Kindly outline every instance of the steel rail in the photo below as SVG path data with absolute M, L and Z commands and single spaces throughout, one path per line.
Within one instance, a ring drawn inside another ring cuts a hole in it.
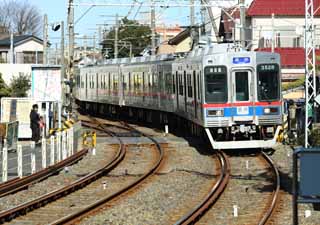
M 221 171 L 221 172 L 218 180 L 211 189 L 210 191 L 202 201 L 201 203 L 200 203 L 180 219 L 174 224 L 177 225 L 181 225 L 192 224 L 197 220 L 201 217 L 200 216 L 204 214 L 206 210 L 208 210 L 211 206 L 213 204 L 217 201 L 219 197 L 224 191 L 229 181 L 230 177 L 230 164 L 228 159 L 226 155 L 221 151 L 217 151 L 217 157 L 218 155 Z
M 258 224 L 261 225 L 267 224 L 267 223 L 271 217 L 273 212 L 276 207 L 277 201 L 280 194 L 280 175 L 278 170 L 273 161 L 266 153 L 262 152 L 261 153 L 265 160 L 269 163 L 273 170 L 276 178 L 276 182 L 275 189 L 272 196 L 272 200 L 270 206 L 267 211 L 259 222 Z
M 150 139 L 156 146 L 159 152 L 159 156 L 156 163 L 153 166 L 149 171 L 135 181 L 115 193 L 100 200 L 94 203 L 79 211 L 62 218 L 50 224 L 51 225 L 70 224 L 74 224 L 86 216 L 91 212 L 98 209 L 104 205 L 108 202 L 123 194 L 124 194 L 130 191 L 134 188 L 136 187 L 147 178 L 149 177 L 157 171 L 161 164 L 163 160 L 164 156 L 164 152 L 159 143 L 153 138 L 143 133 L 132 127 L 127 124 L 124 124 L 124 126 L 129 128 L 142 135 Z M 106 125 L 107 124 L 102 124 L 102 126 Z
M 120 138 L 118 138 L 120 146 L 118 151 L 115 157 L 106 165 L 102 168 L 91 173 L 74 182 L 69 185 L 59 189 L 43 195 L 38 198 L 22 204 L 18 206 L 11 209 L 0 212 L 0 223 L 11 220 L 19 215 L 24 214 L 31 210 L 38 208 L 47 204 L 52 201 L 56 200 L 73 192 L 83 187 L 96 180 L 104 174 L 110 171 L 121 162 L 124 157 L 126 152 L 125 150 L 125 146 Z M 110 134 L 112 137 L 113 135 L 111 132 Z M 105 129 L 104 132 L 108 132 Z M 104 129 L 99 128 L 102 130 Z
M 21 178 L 16 178 L 0 184 L 0 197 L 2 197 L 19 191 L 26 188 L 31 185 L 38 182 L 43 180 L 54 174 L 55 174 L 60 171 L 65 167 L 73 164 L 83 158 L 86 153 L 87 155 L 88 149 L 84 149 L 67 158 L 55 164 L 37 172 L 31 175 Z

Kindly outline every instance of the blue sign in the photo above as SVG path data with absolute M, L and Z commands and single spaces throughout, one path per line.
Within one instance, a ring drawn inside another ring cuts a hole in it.
M 233 64 L 246 64 L 250 63 L 250 57 L 233 57 Z

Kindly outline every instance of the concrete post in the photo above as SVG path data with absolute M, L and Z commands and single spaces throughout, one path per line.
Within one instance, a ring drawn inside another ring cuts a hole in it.
M 61 160 L 61 133 L 59 132 L 56 133 L 57 145 L 57 162 L 60 162 Z
M 42 147 L 41 145 L 42 149 L 42 167 L 43 169 L 46 168 L 46 160 L 47 162 L 46 155 L 46 139 L 44 138 L 42 138 Z
M 23 176 L 23 170 L 22 155 L 22 147 L 23 146 L 19 145 L 17 147 L 17 165 L 18 163 L 17 168 L 18 172 L 17 172 L 19 177 L 22 178 Z
M 36 162 L 35 153 L 31 153 L 31 172 L 33 175 L 36 171 Z
M 55 137 L 52 135 L 50 138 L 50 164 L 51 166 L 54 165 L 55 159 Z
M 7 178 L 8 172 L 8 151 L 7 147 L 4 147 L 3 150 L 3 154 L 2 169 L 2 181 L 5 182 L 7 181 L 8 177 Z
M 67 148 L 66 143 L 66 131 L 62 131 L 62 160 L 66 159 L 67 157 L 67 151 L 66 146 Z

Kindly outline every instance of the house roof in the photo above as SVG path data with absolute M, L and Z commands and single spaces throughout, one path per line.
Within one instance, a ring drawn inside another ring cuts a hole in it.
M 190 29 L 188 28 L 184 30 L 168 41 L 168 44 L 171 45 L 177 45 L 183 41 L 187 38 L 190 37 Z
M 305 65 L 305 49 L 303 48 L 275 48 L 275 52 L 280 54 L 281 58 L 281 62 L 282 66 L 286 67 L 293 66 L 304 67 Z M 260 51 L 271 52 L 271 48 L 259 48 L 254 51 Z M 317 49 L 316 51 L 316 55 L 319 56 L 320 56 L 320 49 Z M 316 64 L 319 65 L 320 65 L 320 60 L 316 60 Z
M 21 35 L 19 36 L 14 36 L 13 39 L 14 46 L 20 45 L 21 44 L 27 41 L 32 40 L 33 40 L 42 44 L 43 44 L 43 40 L 33 35 Z M 1 39 L 0 42 L 0 46 L 6 46 L 10 47 L 10 41 L 11 43 L 10 37 L 6 37 L 8 38 Z
M 293 0 L 287 1 L 289 0 L 254 0 L 250 6 L 248 10 L 248 16 L 271 16 L 272 13 L 279 16 L 305 16 L 305 0 Z M 314 0 L 314 9 L 316 10 L 320 5 L 320 0 Z M 316 11 L 316 16 L 320 16 L 320 10 Z

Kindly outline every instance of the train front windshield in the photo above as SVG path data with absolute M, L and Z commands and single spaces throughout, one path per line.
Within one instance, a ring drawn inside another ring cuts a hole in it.
M 204 74 L 205 80 L 205 99 L 207 103 L 223 103 L 227 102 L 228 97 L 227 86 L 227 68 L 223 66 L 214 66 L 210 67 L 206 67 L 204 71 L 206 73 Z
M 279 66 L 276 64 L 260 64 L 262 65 L 258 65 L 257 69 L 258 75 L 258 100 L 261 101 L 279 100 L 280 98 L 280 93 L 279 84 L 280 86 L 279 77 Z

